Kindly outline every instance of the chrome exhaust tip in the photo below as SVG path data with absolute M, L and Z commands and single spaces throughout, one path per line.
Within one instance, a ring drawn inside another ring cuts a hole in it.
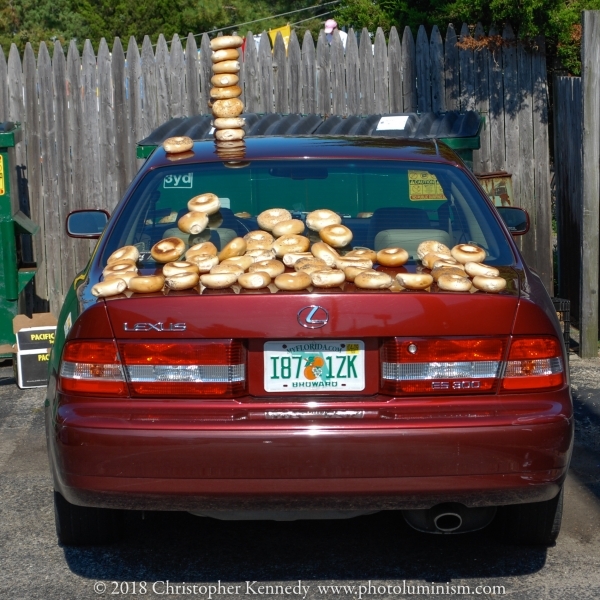
M 476 531 L 485 527 L 490 524 L 496 513 L 496 507 L 480 507 L 470 508 L 458 503 L 443 503 L 428 509 L 410 510 L 402 511 L 405 521 L 413 528 L 420 532 L 439 534 L 455 534 Z

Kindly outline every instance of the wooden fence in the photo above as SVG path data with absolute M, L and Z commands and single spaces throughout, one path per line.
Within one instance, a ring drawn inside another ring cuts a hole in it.
M 509 25 L 502 31 L 503 44 L 497 50 L 470 48 L 470 31 L 465 24 L 458 34 L 450 24 L 444 38 L 436 26 L 428 37 L 424 27 L 419 28 L 416 40 L 408 27 L 401 34 L 393 27 L 387 44 L 382 30 L 377 30 L 373 46 L 366 30 L 358 37 L 350 30 L 345 53 L 337 36 L 330 48 L 322 32 L 316 45 L 307 31 L 301 44 L 293 32 L 287 53 L 279 36 L 272 51 L 266 32 L 257 48 L 250 32 L 247 37 L 241 75 L 247 112 L 319 113 L 340 115 L 478 109 L 486 118 L 479 151 L 475 152 L 474 168 L 476 172 L 510 171 L 517 203 L 529 210 L 534 230 L 520 242 L 527 261 L 537 270 L 548 289 L 552 291 L 551 234 L 546 66 L 543 37 L 528 46 L 516 39 Z M 13 45 L 7 59 L 0 47 L 0 120 L 22 121 L 25 135 L 17 150 L 22 208 L 29 204 L 32 219 L 41 225 L 41 235 L 35 238 L 34 253 L 40 268 L 35 284 L 35 309 L 57 312 L 75 272 L 84 266 L 91 250 L 87 242 L 69 240 L 64 233 L 64 219 L 70 210 L 86 207 L 113 208 L 138 169 L 134 144 L 169 118 L 206 112 L 211 63 L 208 35 L 202 37 L 199 54 L 194 36 L 188 36 L 185 51 L 177 35 L 169 46 L 161 35 L 155 50 L 146 36 L 140 49 L 135 38 L 130 38 L 126 52 L 117 37 L 111 51 L 103 39 L 96 55 L 90 42 L 86 41 L 81 57 L 75 44 L 71 42 L 66 56 L 59 42 L 54 44 L 52 60 L 47 46 L 42 42 L 37 57 L 29 44 L 22 58 Z M 484 33 L 479 24 L 474 32 L 475 39 Z
M 558 286 L 557 295 L 570 301 L 571 318 L 578 324 L 580 311 L 581 251 L 582 245 L 582 224 L 583 220 L 582 199 L 582 90 L 580 77 L 555 77 L 554 82 L 554 154 L 558 259 Z

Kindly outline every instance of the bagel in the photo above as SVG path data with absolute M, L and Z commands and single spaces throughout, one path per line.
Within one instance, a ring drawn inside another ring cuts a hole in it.
M 473 277 L 473 286 L 479 290 L 496 293 L 501 291 L 505 289 L 507 284 L 506 280 L 501 277 L 493 276 L 495 277 L 487 276 L 477 275 Z
M 162 271 L 165 277 L 169 277 L 176 274 L 183 273 L 198 273 L 198 267 L 195 263 L 187 261 L 177 261 L 164 264 Z
M 436 262 L 442 260 L 444 260 L 457 264 L 459 263 L 450 255 L 446 255 L 438 253 L 427 253 L 421 260 L 422 264 L 429 269 L 433 269 Z
M 213 103 L 212 110 L 213 115 L 218 118 L 238 117 L 243 111 L 245 105 L 237 98 L 231 98 L 229 99 L 217 100 Z
M 162 144 L 164 149 L 167 153 L 181 153 L 190 151 L 193 147 L 193 141 L 190 137 L 186 136 L 174 136 L 166 139 Z
M 323 227 L 340 224 L 342 220 L 340 215 L 328 209 L 319 209 L 311 212 L 306 215 L 306 226 L 313 231 L 320 231 Z
M 369 258 L 363 257 L 365 258 L 355 257 L 344 255 L 346 256 L 341 256 L 336 260 L 335 265 L 338 269 L 344 269 L 349 267 L 353 267 L 358 268 L 364 270 L 368 270 L 373 268 L 373 262 Z
M 365 269 L 355 266 L 348 266 L 343 268 L 346 278 L 346 280 L 350 282 L 354 282 L 355 278 L 361 273 L 370 269 Z
M 322 240 L 330 246 L 334 248 L 341 248 L 347 246 L 352 241 L 353 235 L 352 231 L 346 226 L 339 224 L 333 224 L 321 228 L 318 233 Z
M 267 286 L 271 283 L 271 277 L 266 271 L 255 271 L 253 272 L 245 273 L 239 276 L 237 281 L 242 288 L 247 289 L 261 289 Z
M 237 281 L 238 275 L 235 273 L 220 272 L 218 273 L 209 273 L 200 275 L 200 281 L 205 287 L 213 289 L 221 289 L 229 287 Z
M 108 297 L 121 294 L 127 289 L 127 283 L 122 279 L 114 277 L 101 282 L 97 283 L 92 287 L 91 292 L 93 296 L 101 298 L 104 297 Z
M 217 50 L 212 53 L 211 58 L 212 63 L 216 63 L 226 61 L 234 60 L 238 60 L 240 56 L 239 51 L 235 48 L 226 48 Z
M 236 264 L 245 271 L 254 263 L 253 257 L 244 255 L 242 256 L 236 256 L 225 259 L 221 264 Z
M 163 275 L 149 275 L 147 276 L 139 276 L 131 278 L 128 283 L 128 289 L 137 293 L 152 293 L 161 291 L 164 287 L 165 279 Z
M 187 257 L 189 262 L 193 263 L 197 268 L 199 273 L 203 273 L 210 272 L 213 267 L 219 264 L 219 260 L 217 256 L 204 254 L 194 254 L 189 257 Z
M 300 271 L 301 272 L 287 273 L 282 273 L 275 278 L 274 283 L 277 288 L 282 290 L 291 291 L 302 290 L 308 288 L 311 284 L 311 277 L 306 272 Z
M 455 274 L 449 274 L 445 273 L 440 276 L 437 281 L 437 284 L 440 289 L 447 291 L 458 291 L 465 292 L 471 290 L 471 282 L 468 277 Z
M 210 41 L 210 46 L 213 51 L 224 49 L 233 48 L 238 48 L 242 46 L 244 41 L 242 37 L 235 35 L 230 36 L 223 36 L 217 37 Z
M 236 98 L 242 95 L 242 88 L 238 85 L 230 85 L 232 86 L 220 87 L 213 87 L 210 91 L 210 95 L 213 100 L 219 100 L 221 99 Z
M 451 252 L 449 248 L 441 242 L 434 240 L 427 240 L 420 243 L 417 249 L 417 257 L 422 260 L 425 255 L 430 253 L 447 255 L 449 256 Z
M 421 290 L 429 288 L 433 282 L 433 278 L 430 274 L 407 273 L 398 273 L 396 276 L 396 280 L 403 288 L 415 290 Z
M 202 255 L 209 255 L 216 256 L 218 252 L 216 247 L 213 243 L 209 242 L 203 242 L 192 246 L 186 251 L 185 256 L 186 260 L 189 260 L 190 257 L 197 254 Z
M 273 243 L 272 248 L 275 250 L 277 257 L 282 257 L 289 252 L 298 253 L 307 251 L 310 245 L 310 241 L 307 237 L 289 234 L 288 235 L 284 235 L 276 239 Z
M 173 237 L 169 237 L 157 242 L 151 249 L 151 256 L 156 262 L 165 263 L 176 261 L 178 261 L 185 252 L 185 242 L 179 238 Z
M 453 275 L 457 275 L 462 277 L 466 277 L 466 274 L 464 270 L 457 267 L 451 266 L 453 267 L 441 267 L 435 268 L 431 271 L 431 275 L 436 283 L 440 276 L 447 274 Z
M 377 263 L 383 266 L 392 267 L 398 267 L 403 265 L 409 260 L 409 254 L 405 249 L 397 247 L 392 247 L 383 249 L 377 252 Z
M 115 251 L 108 257 L 107 261 L 107 265 L 112 265 L 110 264 L 120 262 L 123 260 L 129 260 L 135 263 L 139 260 L 139 252 L 136 247 L 132 245 L 128 245 L 120 248 Z
M 117 273 L 110 273 L 104 276 L 104 281 L 107 281 L 115 279 L 122 279 L 127 284 L 132 277 L 138 276 L 138 271 L 136 270 L 134 271 L 128 271 Z
M 185 290 L 193 288 L 198 285 L 199 279 L 199 272 L 189 272 L 179 272 L 166 277 L 165 282 L 167 287 L 174 290 Z
M 245 142 L 242 140 L 234 140 L 230 141 L 216 141 L 215 143 L 220 152 L 225 149 L 226 150 L 239 150 L 242 154 L 239 156 L 243 156 L 243 151 L 245 150 Z M 230 120 L 237 119 L 237 117 L 233 117 L 231 118 L 224 118 L 222 119 L 228 121 Z M 244 163 L 244 167 L 245 166 L 250 163 Z M 218 118 L 214 120 L 219 120 Z
M 218 196 L 212 193 L 204 193 L 190 199 L 187 204 L 188 210 L 194 212 L 202 212 L 207 215 L 211 215 L 219 211 L 221 205 Z
M 213 74 L 237 74 L 240 70 L 240 64 L 238 60 L 228 60 L 217 63 L 213 63 L 212 68 Z
M 248 219 L 246 218 L 251 218 L 252 215 L 246 211 L 242 211 L 240 212 L 234 213 L 234 217 L 235 216 L 239 218 L 243 218 Z
M 310 275 L 312 283 L 315 287 L 328 288 L 341 286 L 340 285 L 345 282 L 346 276 L 343 270 L 326 269 L 328 270 L 321 270 L 313 271 Z
M 464 265 L 464 268 L 467 274 L 472 277 L 481 276 L 490 278 L 491 277 L 497 278 L 499 275 L 499 271 L 497 268 L 482 264 L 482 263 L 469 262 Z
M 217 129 L 237 129 L 245 127 L 245 119 L 241 117 L 233 117 L 231 118 L 217 118 L 213 120 L 213 126 Z
M 303 233 L 305 229 L 305 225 L 301 220 L 297 219 L 289 219 L 291 220 L 281 221 L 275 224 L 276 225 L 272 228 L 272 232 L 275 237 L 279 237 L 285 235 L 299 235 Z
M 239 140 L 243 139 L 245 135 L 245 131 L 240 128 L 236 129 L 222 129 L 216 130 L 214 134 L 216 139 L 220 141 L 226 141 Z M 219 154 L 222 155 L 222 153 Z
M 377 253 L 373 250 L 368 248 L 360 247 L 355 247 L 354 249 L 344 255 L 346 257 L 355 257 L 361 259 L 367 259 L 374 263 L 376 262 Z
M 229 273 L 235 273 L 236 278 L 240 275 L 244 273 L 244 269 L 240 265 L 236 263 L 222 263 L 214 266 L 210 269 L 210 274 Z
M 354 280 L 354 285 L 359 288 L 366 289 L 386 289 L 392 286 L 393 280 L 391 276 L 383 272 L 372 270 L 367 270 L 357 275 Z
M 324 242 L 317 242 L 312 245 L 311 250 L 312 254 L 317 258 L 319 258 L 324 261 L 327 265 L 331 267 L 335 266 L 336 262 L 340 257 L 339 253 L 326 243 Z
M 225 87 L 237 85 L 239 81 L 239 76 L 234 74 L 223 73 L 211 76 L 211 84 L 216 87 Z
M 248 256 L 252 257 L 254 262 L 258 262 L 260 260 L 267 260 L 275 258 L 276 255 L 274 250 L 271 248 L 255 248 L 250 250 L 246 250 L 245 256 Z
M 249 268 L 249 272 L 266 272 L 272 279 L 285 272 L 285 265 L 280 261 L 273 259 L 269 260 L 265 260 L 253 263 Z
M 331 268 L 324 260 L 314 257 L 308 257 L 304 258 L 301 258 L 293 264 L 295 271 L 312 270 L 325 270 L 325 268 Z
M 132 272 L 137 273 L 138 270 L 136 264 L 130 261 L 121 261 L 123 262 L 113 263 L 109 265 L 103 269 L 102 274 L 105 278 L 111 275 L 117 275 L 121 273 L 128 272 Z
M 209 219 L 205 212 L 193 211 L 185 214 L 178 221 L 178 228 L 185 233 L 192 234 L 198 234 L 205 230 L 208 224 Z
M 484 249 L 474 244 L 460 244 L 453 247 L 450 254 L 459 262 L 463 264 L 470 262 L 483 262 L 487 255 Z
M 288 210 L 279 208 L 271 208 L 273 209 L 268 209 L 260 213 L 257 218 L 258 225 L 263 229 L 270 232 L 277 223 L 284 221 L 290 220 L 292 219 L 291 214 Z
M 248 249 L 270 248 L 275 238 L 269 233 L 265 231 L 261 230 L 255 230 L 246 234 L 243 238 L 246 241 Z
M 434 261 L 432 266 L 432 270 L 438 268 L 456 268 L 460 269 L 464 271 L 465 270 L 463 265 L 454 259 L 450 258 L 446 259 L 439 258 Z
M 218 255 L 219 261 L 223 261 L 229 258 L 237 256 L 241 256 L 245 253 L 246 249 L 246 243 L 244 239 L 240 237 L 236 237 L 229 242 L 221 251 Z
M 300 253 L 288 253 L 283 256 L 283 263 L 287 266 L 293 267 L 298 261 L 304 258 L 311 258 L 309 259 L 315 258 L 311 252 L 302 252 Z

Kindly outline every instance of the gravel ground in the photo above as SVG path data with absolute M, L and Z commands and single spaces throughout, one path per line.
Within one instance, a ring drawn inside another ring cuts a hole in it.
M 384 599 L 409 597 L 436 598 L 434 594 L 412 586 L 442 585 L 448 598 L 468 597 L 497 598 L 502 590 L 476 590 L 476 586 L 504 586 L 507 597 L 519 599 L 598 599 L 600 591 L 600 362 L 572 359 L 571 364 L 577 421 L 575 453 L 567 483 L 563 529 L 556 545 L 548 549 L 518 547 L 499 544 L 488 530 L 459 536 L 429 536 L 412 531 L 395 513 L 381 513 L 348 521 L 276 522 L 223 522 L 176 513 L 131 514 L 127 520 L 128 537 L 124 542 L 102 548 L 62 548 L 56 543 L 50 482 L 43 430 L 43 389 L 17 390 L 10 367 L 0 368 L 0 573 L 0 597 L 15 599 L 83 599 L 104 596 L 131 598 L 200 597 L 206 600 L 250 600 L 254 597 L 303 599 L 338 598 Z M 211 595 L 200 587 L 220 583 L 226 587 Z M 319 585 L 357 586 L 353 589 L 319 590 Z M 469 586 L 471 593 L 453 593 L 448 586 Z M 291 585 L 289 590 L 259 588 L 260 585 Z

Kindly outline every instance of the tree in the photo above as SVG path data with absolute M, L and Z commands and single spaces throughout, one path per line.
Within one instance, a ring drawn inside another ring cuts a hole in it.
M 541 34 L 545 34 L 550 58 L 558 60 L 558 67 L 578 75 L 580 67 L 581 10 L 600 10 L 600 0 L 410 0 L 342 0 L 335 13 L 341 24 L 350 24 L 356 28 L 367 27 L 371 32 L 380 26 L 387 32 L 392 25 L 399 27 L 410 26 L 414 31 L 421 24 L 430 27 L 437 24 L 443 31 L 449 22 L 465 22 L 473 26 L 479 21 L 488 29 L 493 24 L 501 25 L 509 21 L 522 37 L 530 39 Z

